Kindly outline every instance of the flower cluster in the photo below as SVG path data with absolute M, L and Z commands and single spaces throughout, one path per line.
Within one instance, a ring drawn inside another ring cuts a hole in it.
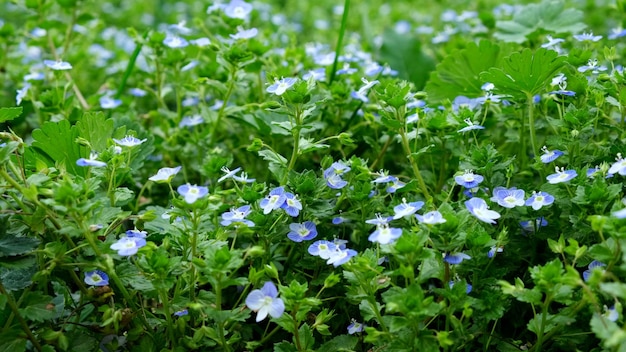
M 282 209 L 289 215 L 293 217 L 297 217 L 302 209 L 302 205 L 297 196 L 289 192 L 286 192 L 282 186 L 271 190 L 269 194 L 265 198 L 260 201 L 260 206 L 263 210 L 263 214 L 268 214 L 276 209 Z
M 347 262 L 358 253 L 354 250 L 350 249 L 345 246 L 345 241 L 336 239 L 335 241 L 319 240 L 310 245 L 308 248 L 309 255 L 318 256 L 322 259 L 326 260 L 328 265 L 332 264 L 335 268 Z

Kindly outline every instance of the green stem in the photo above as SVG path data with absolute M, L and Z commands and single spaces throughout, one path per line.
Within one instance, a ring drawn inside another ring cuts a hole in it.
M 544 341 L 544 331 L 547 318 L 547 311 L 551 300 L 551 296 L 549 295 L 548 295 L 544 303 L 541 308 L 542 308 L 542 313 L 540 326 L 539 330 L 537 334 L 537 341 L 533 347 L 536 352 L 540 352 L 542 348 L 542 345 Z
M 285 174 L 281 183 L 282 184 L 286 184 L 289 174 L 292 170 L 295 165 L 296 160 L 299 154 L 299 147 L 301 124 L 301 109 L 299 106 L 296 110 L 294 119 L 295 121 L 295 126 L 292 126 L 292 133 L 294 141 L 293 149 L 291 157 Z
M 536 149 L 535 134 L 534 116 L 533 113 L 533 99 L 532 95 L 528 95 L 527 98 L 528 111 L 529 129 L 531 145 L 533 155 L 536 155 L 538 152 L 537 147 Z
M 236 80 L 236 72 L 237 74 L 236 68 L 232 71 L 228 88 L 223 100 L 222 106 L 221 106 L 216 119 L 210 139 L 211 145 L 215 144 L 215 139 L 217 132 L 218 128 L 220 127 L 220 123 L 223 117 L 225 109 L 226 108 L 235 86 Z
M 294 335 L 296 347 L 298 351 L 302 351 L 303 350 L 300 339 L 299 332 L 299 324 L 296 318 L 296 314 L 298 306 L 297 305 L 294 309 L 292 316 L 292 321 L 293 319 L 295 329 L 294 331 Z
M 13 296 L 8 293 L 5 289 L 2 283 L 0 281 L 0 293 L 7 298 L 7 303 L 14 315 L 18 320 L 23 330 L 26 334 L 29 340 L 30 340 L 37 351 L 42 351 L 42 347 L 38 340 L 35 337 L 29 327 L 28 324 L 21 315 L 19 311 L 18 307 L 13 298 Z
M 224 328 L 224 322 L 220 321 L 217 325 L 217 333 L 223 350 L 228 352 L 230 351 L 230 347 L 227 342 L 225 337 Z M 216 309 L 221 311 L 222 291 L 221 282 L 222 276 L 220 273 L 216 280 L 215 293 L 216 298 L 215 301 Z
M 340 55 L 342 44 L 346 29 L 347 25 L 350 4 L 350 0 L 345 0 L 344 3 L 343 13 L 342 20 L 336 47 L 335 51 L 335 55 L 331 72 L 331 75 L 329 81 L 329 86 L 332 84 L 336 76 L 338 61 Z
M 432 199 L 431 198 L 426 185 L 421 175 L 420 171 L 414 158 L 412 154 L 406 133 L 405 129 L 403 127 L 398 131 L 401 137 L 403 148 L 408 159 L 411 165 L 414 175 L 416 178 L 424 196 L 428 200 Z
M 176 339 L 174 333 L 174 326 L 172 320 L 170 307 L 169 302 L 169 298 L 166 290 L 160 289 L 159 292 L 161 299 L 166 320 L 168 333 L 169 337 L 171 341 L 171 346 L 173 350 L 175 350 L 176 344 Z

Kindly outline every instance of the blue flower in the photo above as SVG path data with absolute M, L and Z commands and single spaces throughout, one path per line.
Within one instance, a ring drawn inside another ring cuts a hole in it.
M 163 40 L 163 44 L 168 47 L 171 48 L 183 48 L 188 46 L 189 44 L 187 40 L 178 36 L 174 35 L 170 36 L 168 36 Z
M 263 214 L 269 214 L 273 210 L 281 208 L 285 201 L 286 201 L 286 197 L 285 192 L 283 187 L 278 187 L 270 191 L 269 195 L 260 201 L 260 207 L 263 208 Z
M 93 270 L 95 271 L 86 272 L 85 275 L 84 281 L 87 285 L 96 286 L 105 286 L 109 285 L 109 278 L 107 274 L 100 270 Z
M 350 321 L 352 321 L 350 325 L 347 328 L 349 334 L 351 335 L 362 332 L 366 326 L 365 324 L 362 324 L 353 319 Z
M 612 30 L 611 28 L 611 32 L 608 36 L 608 39 L 612 40 L 620 38 L 626 36 L 626 29 L 617 28 L 613 28 Z
M 268 281 L 264 285 L 260 290 L 258 289 L 251 291 L 245 299 L 246 306 L 257 313 L 256 322 L 259 322 L 263 320 L 269 315 L 274 318 L 279 318 L 284 312 L 285 308 L 283 300 L 278 297 L 278 291 L 276 287 L 273 283 Z
M 377 176 L 378 177 L 371 182 L 373 183 L 386 183 L 393 182 L 395 178 L 394 176 L 388 175 L 387 171 L 381 170 L 377 173 L 372 174 L 375 176 Z
M 326 240 L 319 240 L 316 241 L 308 247 L 308 251 L 310 255 L 318 256 L 321 258 L 326 260 L 329 259 L 337 247 L 334 243 Z
M 393 218 L 392 216 L 384 217 L 383 218 L 380 214 L 376 214 L 376 218 L 373 219 L 369 219 L 365 221 L 367 224 L 378 225 L 376 226 L 383 225 L 387 225 Z
M 507 189 L 503 187 L 496 187 L 493 192 L 493 196 L 491 200 L 496 202 L 500 205 L 506 208 L 513 208 L 517 206 L 524 206 L 525 202 L 524 201 L 525 196 L 525 192 L 514 187 Z
M 230 34 L 230 38 L 237 40 L 244 40 L 253 38 L 257 36 L 258 34 L 258 30 L 257 28 L 245 29 L 240 26 L 237 27 L 238 31 L 238 32 L 234 34 Z
M 222 182 L 227 179 L 232 178 L 236 175 L 236 173 L 240 171 L 242 167 L 238 167 L 231 171 L 230 169 L 225 166 L 223 166 L 220 170 L 226 174 L 224 175 L 218 179 L 218 183 Z
M 49 67 L 53 70 L 68 70 L 72 69 L 72 65 L 68 62 L 63 61 L 59 60 L 55 61 L 51 60 L 44 60 L 43 62 L 45 66 Z
M 602 37 L 601 35 L 595 36 L 594 37 L 593 32 L 588 32 L 590 33 L 585 32 L 584 33 L 575 35 L 573 37 L 578 41 L 591 41 L 596 42 L 603 38 Z
M 143 97 L 147 95 L 147 93 L 145 90 L 138 88 L 133 88 L 129 90 L 129 92 L 130 94 L 136 97 Z
M 619 210 L 611 213 L 612 216 L 619 219 L 625 219 L 626 217 L 626 208 Z
M 580 66 L 578 69 L 579 72 L 583 73 L 588 71 L 592 71 L 593 74 L 597 74 L 599 73 L 607 70 L 607 67 L 603 66 L 598 66 L 598 60 L 596 59 L 589 59 L 587 65 Z
M 608 174 L 612 175 L 617 173 L 623 176 L 626 176 L 626 159 L 623 159 L 621 153 L 617 154 L 616 162 L 612 164 L 608 171 Z
M 271 85 L 265 90 L 269 93 L 273 93 L 279 96 L 283 94 L 288 89 L 294 85 L 297 81 L 297 78 L 283 78 L 279 80 L 277 79 L 276 79 L 274 84 Z
M 444 256 L 444 261 L 448 263 L 453 265 L 457 265 L 461 263 L 464 260 L 468 260 L 472 257 L 464 253 L 446 253 Z
M 204 47 L 210 45 L 211 43 L 210 39 L 206 37 L 203 37 L 195 39 L 189 41 L 190 43 L 199 47 Z
M 233 224 L 244 224 L 250 227 L 256 225 L 251 221 L 244 218 L 249 215 L 251 211 L 250 205 L 246 205 L 235 209 L 231 209 L 230 211 L 226 212 L 221 215 L 223 220 L 220 222 L 223 226 L 227 226 Z
M 144 238 L 136 237 L 131 237 L 125 236 L 120 238 L 117 242 L 111 245 L 110 248 L 117 251 L 119 256 L 130 256 L 136 254 L 140 248 L 144 247 L 147 243 Z
M 583 272 L 583 278 L 586 283 L 589 279 L 592 273 L 593 269 L 598 268 L 602 268 L 606 266 L 607 265 L 599 261 L 594 260 L 588 265 L 588 269 Z M 606 270 L 602 269 L 601 269 L 603 273 Z
M 457 112 L 461 109 L 468 109 L 471 111 L 475 110 L 480 104 L 478 100 L 476 99 L 471 99 L 465 96 L 457 96 L 454 100 L 452 104 L 452 108 L 454 112 Z
M 178 193 L 184 197 L 186 203 L 193 204 L 197 200 L 207 195 L 208 193 L 208 187 L 193 185 L 188 183 L 177 188 Z
M 307 221 L 303 223 L 292 223 L 289 227 L 291 231 L 286 235 L 289 239 L 295 242 L 301 242 L 307 240 L 311 240 L 317 236 L 317 232 L 316 227 L 314 223 L 310 221 Z
M 334 189 L 341 189 L 348 185 L 348 182 L 342 179 L 340 175 L 335 174 L 331 174 L 327 177 L 325 177 L 326 183 L 329 188 Z
M 551 184 L 556 184 L 569 181 L 577 176 L 577 174 L 575 170 L 564 170 L 564 168 L 555 167 L 556 173 L 554 174 L 549 175 L 546 177 L 547 181 Z
M 114 109 L 118 107 L 122 104 L 122 100 L 113 98 L 109 95 L 106 95 L 99 98 L 99 102 L 102 109 Z
M 559 90 L 555 91 L 552 91 L 547 94 L 554 95 L 561 95 L 570 96 L 574 96 L 577 94 L 573 91 L 565 90 Z
M 113 141 L 117 144 L 121 146 L 129 147 L 133 147 L 141 144 L 148 140 L 147 139 L 143 139 L 141 140 L 133 136 L 129 135 L 128 135 L 121 139 L 113 139 Z
M 76 161 L 76 165 L 80 166 L 105 167 L 108 165 L 104 162 L 96 160 L 98 154 L 94 152 L 92 152 L 91 151 L 89 159 L 81 158 Z
M 415 202 L 407 203 L 405 198 L 403 198 L 402 203 L 394 207 L 394 214 L 393 219 L 398 219 L 415 214 L 419 210 L 424 206 L 424 202 L 420 201 Z
M 158 170 L 156 175 L 149 177 L 149 180 L 155 182 L 165 182 L 169 183 L 174 176 L 180 171 L 182 167 L 180 166 L 173 168 L 169 168 L 165 167 Z
M 289 215 L 293 217 L 297 217 L 299 215 L 299 211 L 302 210 L 302 205 L 301 203 L 294 194 L 287 192 L 284 193 L 285 196 L 285 200 L 282 205 L 281 208 Z
M 388 183 L 388 186 L 386 190 L 389 193 L 394 193 L 399 189 L 403 188 L 406 184 L 395 177 L 393 177 L 390 186 Z
M 530 220 L 524 221 L 520 221 L 520 225 L 524 231 L 529 232 L 534 232 L 541 227 L 544 227 L 548 225 L 548 221 L 547 221 L 544 216 L 539 218 L 535 219 L 535 221 Z
M 484 179 L 484 177 L 480 175 L 476 175 L 470 170 L 466 170 L 464 174 L 455 177 L 455 181 L 457 184 L 469 189 L 477 187 Z
M 535 210 L 539 210 L 544 206 L 552 204 L 554 201 L 554 197 L 546 192 L 537 192 L 533 191 L 533 193 L 530 198 L 526 200 L 525 205 L 530 206 Z
M 180 129 L 181 128 L 186 127 L 191 127 L 204 123 L 204 120 L 202 116 L 198 114 L 194 114 L 196 115 L 182 117 L 183 118 L 179 124 Z
M 20 105 L 24 98 L 26 97 L 31 86 L 31 84 L 29 83 L 25 83 L 22 89 L 16 90 L 16 105 Z
M 551 162 L 555 160 L 560 156 L 564 154 L 562 151 L 556 150 L 551 150 L 553 151 L 548 150 L 546 146 L 542 147 L 542 152 L 543 150 L 544 154 L 540 156 L 541 161 L 546 164 Z
M 500 253 L 503 252 L 503 248 L 501 247 L 496 246 L 492 246 L 488 252 L 487 256 L 489 257 L 487 258 L 493 258 L 496 253 Z
M 241 183 L 252 183 L 257 179 L 252 178 L 248 178 L 248 177 L 247 173 L 243 172 L 239 175 L 236 175 L 232 176 L 233 180 L 234 180 Z
M 340 69 L 336 71 L 337 76 L 338 75 L 347 74 L 352 74 L 358 71 L 356 68 L 351 68 L 349 63 L 344 63 L 343 67 Z
M 305 73 L 302 77 L 304 80 L 308 80 L 311 78 L 316 81 L 324 81 L 326 78 L 326 72 L 325 68 L 319 68 L 311 70 L 310 70 Z
M 557 46 L 561 43 L 565 41 L 564 39 L 560 38 L 553 38 L 552 36 L 548 35 L 547 34 L 546 39 L 549 41 L 546 43 L 544 43 L 540 46 L 543 48 L 549 48 Z
M 421 223 L 423 223 L 427 225 L 432 225 L 444 223 L 447 221 L 445 220 L 440 212 L 435 210 L 424 214 L 423 216 L 418 214 L 415 215 L 416 219 Z
M 402 234 L 402 229 L 398 228 L 391 228 L 386 224 L 382 225 L 377 225 L 376 230 L 368 236 L 368 240 L 372 242 L 376 242 L 382 244 L 388 244 L 393 242 L 399 238 Z
M 337 225 L 341 224 L 348 221 L 349 220 L 341 216 L 336 216 L 338 217 L 334 217 L 331 222 L 333 223 L 331 224 Z
M 127 237 L 141 238 L 145 238 L 147 237 L 147 233 L 146 231 L 142 231 L 135 229 L 131 230 L 127 230 L 125 233 Z
M 473 216 L 482 221 L 490 224 L 494 224 L 497 222 L 494 220 L 500 218 L 500 214 L 498 212 L 491 210 L 483 199 L 474 197 L 465 202 L 466 207 Z
M 338 245 L 335 250 L 331 252 L 330 256 L 327 261 L 327 264 L 332 264 L 335 268 L 349 261 L 353 257 L 358 253 L 354 250 L 346 248 L 340 248 Z
M 227 5 L 222 5 L 223 7 L 222 9 L 225 15 L 231 18 L 244 19 L 248 17 L 252 10 L 253 6 L 241 0 L 233 0 Z
M 172 314 L 175 316 L 180 317 L 188 315 L 188 311 L 187 309 L 183 309 L 178 311 Z

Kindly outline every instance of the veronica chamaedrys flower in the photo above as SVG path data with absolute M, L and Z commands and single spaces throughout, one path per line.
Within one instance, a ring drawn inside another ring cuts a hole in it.
M 606 271 L 603 268 L 607 265 L 597 260 L 593 260 L 588 266 L 588 269 L 583 272 L 583 278 L 585 282 L 587 282 L 591 276 L 592 272 L 595 268 L 601 268 L 600 270 L 603 272 Z
M 367 325 L 357 322 L 354 318 L 353 320 L 352 318 L 351 323 L 347 328 L 349 334 L 351 335 L 362 332 L 366 326 Z
M 388 244 L 393 242 L 399 238 L 402 234 L 402 229 L 398 228 L 391 228 L 386 224 L 381 225 L 377 225 L 376 230 L 368 236 L 368 240 L 372 242 L 376 242 L 382 244 Z
M 617 28 L 613 28 L 607 37 L 608 39 L 612 40 L 620 38 L 626 36 L 626 29 L 623 29 L 619 27 Z
M 283 78 L 279 80 L 277 79 L 276 79 L 274 84 L 270 85 L 266 90 L 268 93 L 272 93 L 277 95 L 279 96 L 285 93 L 287 89 L 291 87 L 297 82 L 297 78 Z
M 246 19 L 252 11 L 253 7 L 252 5 L 245 2 L 241 0 L 231 0 L 231 2 L 223 7 L 222 9 L 224 13 L 227 17 L 241 19 Z
M 387 186 L 386 191 L 389 193 L 394 193 L 399 189 L 403 188 L 406 184 L 405 182 L 399 180 L 398 178 L 394 177 L 393 177 L 391 182 Z
M 172 35 L 167 37 L 163 40 L 163 44 L 168 47 L 174 49 L 187 47 L 189 44 L 187 40 L 178 36 Z
M 618 153 L 617 156 L 616 160 L 611 166 L 608 171 L 609 172 L 607 173 L 612 175 L 617 173 L 623 176 L 626 176 L 626 159 L 623 159 L 621 153 Z
M 141 140 L 133 136 L 129 135 L 128 135 L 121 139 L 113 139 L 113 141 L 117 144 L 121 146 L 129 147 L 133 147 L 141 144 L 148 140 L 147 139 L 143 139 Z
M 589 71 L 590 71 L 594 74 L 599 74 L 597 73 L 603 72 L 607 70 L 607 66 L 598 65 L 598 60 L 596 59 L 589 59 L 587 65 L 579 66 L 578 71 L 582 73 Z
M 82 158 L 78 159 L 75 163 L 79 166 L 84 166 L 101 167 L 105 167 L 108 165 L 104 162 L 96 160 L 98 154 L 94 152 L 91 152 L 89 157 L 88 159 Z
M 302 77 L 303 80 L 307 80 L 312 79 L 315 81 L 324 81 L 326 78 L 326 72 L 325 68 L 316 68 L 318 69 L 313 69 L 306 72 Z
M 551 184 L 556 184 L 569 181 L 577 176 L 577 174 L 575 170 L 566 170 L 563 168 L 556 167 L 555 169 L 556 173 L 554 174 L 549 175 L 546 177 L 547 181 Z
M 503 187 L 496 187 L 493 191 L 493 196 L 491 200 L 506 208 L 513 208 L 517 206 L 524 206 L 525 202 L 524 200 L 525 196 L 524 190 L 521 190 L 514 187 L 507 189 Z
M 135 229 L 131 229 L 133 230 L 127 230 L 125 233 L 127 237 L 141 238 L 145 238 L 147 237 L 147 233 L 146 231 L 142 231 Z
M 181 317 L 187 315 L 188 315 L 188 311 L 187 309 L 184 309 L 177 311 L 172 314 L 177 317 Z
M 123 103 L 120 99 L 116 99 L 110 96 L 111 95 L 106 95 L 99 98 L 100 107 L 103 109 L 114 109 L 118 107 Z
M 340 176 L 350 171 L 351 170 L 350 166 L 346 163 L 341 161 L 336 161 L 338 162 L 333 162 L 332 165 L 323 172 L 324 178 L 329 177 L 332 175 L 338 175 Z
M 317 232 L 315 224 L 311 221 L 307 221 L 303 223 L 293 223 L 289 225 L 291 231 L 286 235 L 289 239 L 295 242 L 301 242 L 307 240 L 311 240 L 317 236 Z
M 388 172 L 384 170 L 380 170 L 379 172 L 373 174 L 373 175 L 378 177 L 371 182 L 376 184 L 381 183 L 387 183 L 392 182 L 395 178 L 394 176 L 388 175 Z
M 467 132 L 473 130 L 481 129 L 485 129 L 485 127 L 477 124 L 475 124 L 469 119 L 465 119 L 464 121 L 467 125 L 467 126 L 457 131 L 457 132 L 462 133 Z
M 53 61 L 55 60 L 45 60 L 43 61 L 44 65 L 53 70 L 68 70 L 72 69 L 72 65 L 68 62 L 63 61 L 59 60 Z
M 421 223 L 428 225 L 432 225 L 444 223 L 447 221 L 445 220 L 440 212 L 435 210 L 436 211 L 431 211 L 424 214 L 425 215 L 416 214 L 415 216 L 417 220 Z
M 524 231 L 529 232 L 534 232 L 541 227 L 544 227 L 548 225 L 548 221 L 544 217 L 540 217 L 534 220 L 532 220 L 520 221 L 520 225 Z
M 180 128 L 187 127 L 191 127 L 204 123 L 204 120 L 202 116 L 198 114 L 197 114 L 190 116 L 186 116 L 180 121 L 179 126 Z
M 177 188 L 178 193 L 184 197 L 186 203 L 193 204 L 197 200 L 207 195 L 208 193 L 208 187 L 193 185 L 188 183 Z
M 494 224 L 497 222 L 494 220 L 500 218 L 500 214 L 496 211 L 490 210 L 486 202 L 481 198 L 474 197 L 469 200 L 465 202 L 466 207 L 470 213 L 480 220 L 487 223 Z
M 149 180 L 155 182 L 166 182 L 166 183 L 170 182 L 173 177 L 180 171 L 182 167 L 178 166 L 179 167 L 171 168 L 166 167 L 158 170 L 156 175 L 149 177 Z
M 293 217 L 297 217 L 299 214 L 300 210 L 302 210 L 302 206 L 301 202 L 297 199 L 297 196 L 289 192 L 285 192 L 284 194 L 286 198 L 284 202 L 281 207 L 287 214 Z
M 85 276 L 84 281 L 87 285 L 96 286 L 107 286 L 109 283 L 109 279 L 107 274 L 100 270 L 93 270 L 95 271 L 90 271 L 85 273 Z
M 596 42 L 602 39 L 602 35 L 596 35 L 598 36 L 593 35 L 593 32 L 583 32 L 585 33 L 574 35 L 573 34 L 574 39 L 576 39 L 578 41 L 591 41 Z
M 232 179 L 238 182 L 243 183 L 252 183 L 257 179 L 252 178 L 248 178 L 248 174 L 245 172 L 241 172 L 241 174 L 232 176 Z
M 260 207 L 263 208 L 263 214 L 269 214 L 272 210 L 279 209 L 283 205 L 286 200 L 285 192 L 283 187 L 278 187 L 270 191 L 269 195 L 260 201 Z
M 284 312 L 285 308 L 283 300 L 278 297 L 278 291 L 276 287 L 272 282 L 267 281 L 260 290 L 258 289 L 251 291 L 246 298 L 245 302 L 247 307 L 256 312 L 257 312 L 256 322 L 259 322 L 263 320 L 269 315 L 274 318 L 280 317 Z
M 487 256 L 489 257 L 487 258 L 493 258 L 496 253 L 500 253 L 503 252 L 503 247 L 497 246 L 492 246 L 488 252 Z
M 135 237 L 123 236 L 125 237 L 120 238 L 117 242 L 111 245 L 110 248 L 117 251 L 119 256 L 130 256 L 136 254 L 140 248 L 144 247 L 147 243 L 145 238 Z
M 393 219 L 398 219 L 415 214 L 419 210 L 424 206 L 424 202 L 420 201 L 415 202 L 407 203 L 405 198 L 402 198 L 402 203 L 394 207 L 394 214 Z
M 227 226 L 233 224 L 237 225 L 240 224 L 244 224 L 250 227 L 256 225 L 251 221 L 244 218 L 249 215 L 251 211 L 250 205 L 246 205 L 235 209 L 234 208 L 229 211 L 222 214 L 222 221 L 220 222 L 223 226 Z
M 444 256 L 444 261 L 450 264 L 455 265 L 459 264 L 464 260 L 468 260 L 472 257 L 464 253 L 446 253 Z
M 22 89 L 16 90 L 16 105 L 20 105 L 24 98 L 26 97 L 31 86 L 31 84 L 29 83 L 25 83 Z
M 332 253 L 338 247 L 334 243 L 326 240 L 320 240 L 316 241 L 308 247 L 308 251 L 310 255 L 318 256 L 321 258 L 326 260 L 329 259 Z
M 472 170 L 466 170 L 464 174 L 455 177 L 455 181 L 457 184 L 469 189 L 477 187 L 484 179 L 484 177 L 473 173 Z
M 543 48 L 550 48 L 558 45 L 559 44 L 564 42 L 565 40 L 561 38 L 553 38 L 552 36 L 548 35 L 547 34 L 546 39 L 549 41 L 546 43 L 544 43 L 540 46 Z
M 562 151 L 558 150 L 550 150 L 545 146 L 543 146 L 542 149 L 543 153 L 545 153 L 540 156 L 540 160 L 544 163 L 549 163 L 555 160 L 559 157 L 564 154 Z
M 346 248 L 340 248 L 338 245 L 335 250 L 331 251 L 330 256 L 327 261 L 327 264 L 332 264 L 335 268 L 349 261 L 353 257 L 358 253 L 354 250 Z
M 358 69 L 357 68 L 353 68 L 349 65 L 351 64 L 347 62 L 343 64 L 342 68 L 336 71 L 336 73 L 337 75 L 352 74 L 358 71 Z
M 335 174 L 331 174 L 327 177 L 325 177 L 326 183 L 329 188 L 334 189 L 341 189 L 348 185 L 348 182 L 342 179 L 340 175 Z
M 233 170 L 230 170 L 228 167 L 224 166 L 221 169 L 221 171 L 225 173 L 222 177 L 219 178 L 217 182 L 219 183 L 222 182 L 227 179 L 234 177 L 238 171 L 239 172 L 241 169 L 241 167 L 238 167 Z
M 190 43 L 199 47 L 204 47 L 210 45 L 211 43 L 210 39 L 206 37 L 200 37 L 202 38 L 193 39 L 189 41 Z
M 625 219 L 626 217 L 626 208 L 619 210 L 612 213 L 611 212 L 611 216 L 612 216 L 619 219 Z
M 554 201 L 554 197 L 546 192 L 539 192 L 533 191 L 533 192 L 530 198 L 526 200 L 525 205 L 530 206 L 535 210 L 539 210 L 544 206 L 552 204 Z
M 258 30 L 257 28 L 245 29 L 243 27 L 239 26 L 237 28 L 238 31 L 234 34 L 230 34 L 230 37 L 235 40 L 244 40 L 253 38 L 257 36 L 258 34 Z

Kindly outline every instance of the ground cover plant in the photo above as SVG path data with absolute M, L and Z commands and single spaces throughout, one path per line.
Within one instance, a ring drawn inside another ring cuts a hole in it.
M 419 6 L 411 2 L 254 1 L 192 2 L 17 0 L 0 5 L 0 351 L 606 351 L 626 351 L 623 304 L 626 294 L 626 197 L 626 83 L 623 66 L 626 49 L 626 3 L 549 0 L 525 3 L 443 1 Z

